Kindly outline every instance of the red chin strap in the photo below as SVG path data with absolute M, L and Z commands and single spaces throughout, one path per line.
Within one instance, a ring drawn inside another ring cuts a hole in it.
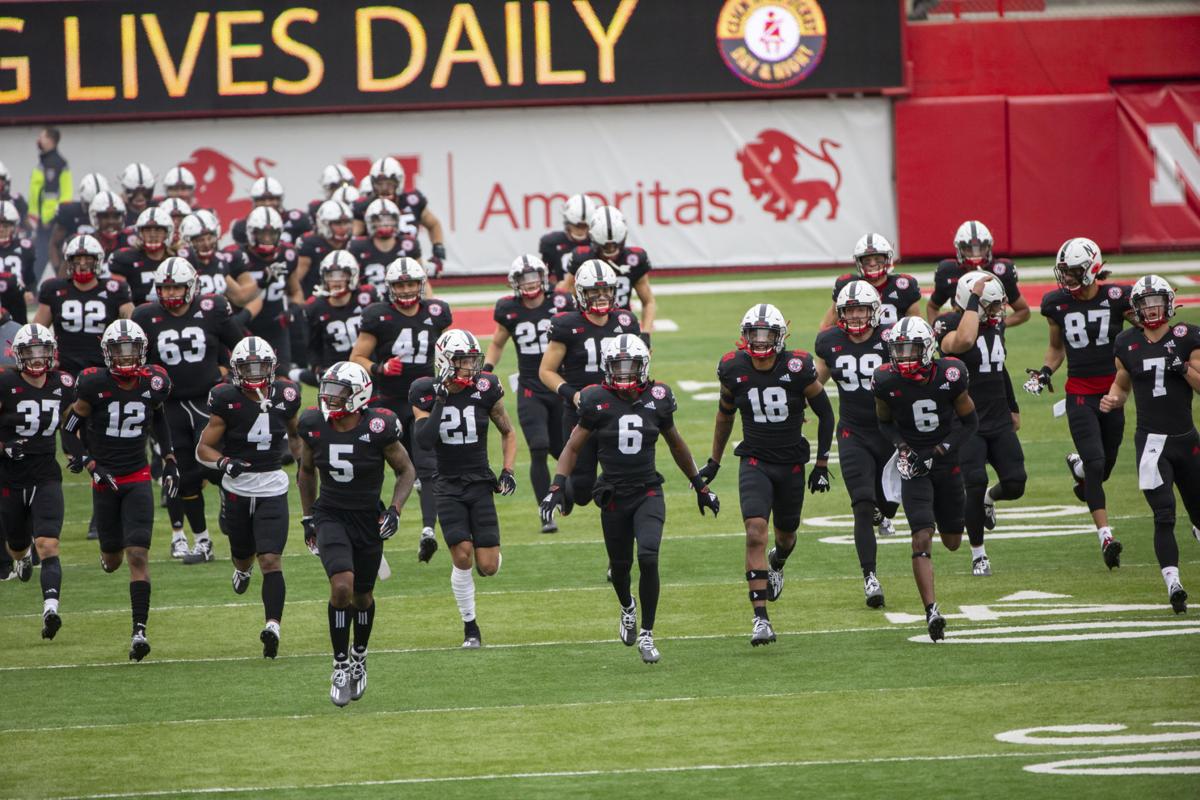
M 639 393 L 644 390 L 645 385 L 635 379 L 627 383 L 621 382 L 605 382 L 604 387 L 615 391 L 630 392 L 635 392 Z
M 839 318 L 837 325 L 846 332 L 853 335 L 857 335 L 869 330 L 871 326 L 869 322 L 865 322 L 859 325 L 854 325 L 844 318 Z
M 990 260 L 985 257 L 964 257 L 961 262 L 964 267 L 969 267 L 973 269 L 980 269 L 987 265 Z
M 1162 317 L 1155 321 L 1149 321 L 1142 319 L 1143 326 L 1148 328 L 1155 329 L 1168 323 L 1168 319 L 1164 312 Z
M 927 377 L 931 369 L 932 365 L 921 365 L 920 361 L 912 362 L 897 362 L 898 370 L 903 377 L 910 379 Z
M 456 375 L 450 379 L 451 383 L 460 387 L 466 388 L 472 385 L 475 379 L 474 376 L 464 378 Z
M 869 271 L 866 269 L 861 269 L 863 278 L 873 285 L 875 285 L 885 280 L 888 274 L 888 266 L 883 266 L 874 271 Z
M 163 307 L 168 309 L 185 307 L 186 303 L 186 295 L 185 297 L 173 298 L 160 298 L 160 303 Z
M 543 290 L 541 286 L 539 286 L 531 290 L 525 290 L 523 289 L 519 290 L 521 296 L 525 298 L 534 298 L 542 294 Z
M 253 247 L 253 251 L 258 255 L 265 258 L 273 257 L 276 253 L 278 249 L 278 244 L 272 245 L 255 244 Z
M 419 302 L 420 298 L 419 293 L 417 296 L 411 297 L 397 297 L 396 302 L 400 307 L 411 307 L 415 305 Z
M 119 366 L 115 365 L 109 370 L 116 376 L 122 378 L 132 378 L 141 377 L 149 372 L 139 365 L 129 366 Z
M 88 283 L 95 279 L 96 275 L 96 271 L 93 269 L 87 271 L 73 270 L 71 276 L 73 281 L 77 283 Z
M 26 368 L 22 369 L 23 373 L 32 377 L 39 377 L 49 372 L 51 368 L 50 362 L 40 368 Z
M 396 227 L 376 227 L 373 235 L 375 238 L 386 239 L 394 238 L 396 234 Z
M 602 309 L 598 307 L 596 302 L 590 303 L 587 309 L 588 313 L 599 315 L 608 315 L 612 310 L 612 301 L 605 299 L 605 307 Z
M 15 234 L 0 240 L 0 247 L 7 247 L 14 241 L 15 237 L 16 239 Z
M 340 409 L 330 409 L 328 412 L 328 419 L 332 421 L 346 417 L 351 413 L 344 407 Z
M 142 246 L 143 250 L 148 254 L 158 254 L 166 249 L 166 242 L 154 244 L 143 241 Z

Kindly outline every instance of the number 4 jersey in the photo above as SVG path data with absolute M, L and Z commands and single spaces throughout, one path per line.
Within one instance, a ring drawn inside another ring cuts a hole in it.
M 78 398 L 88 403 L 91 409 L 87 422 L 87 443 L 91 457 L 117 476 L 127 475 L 147 467 L 147 441 L 151 428 L 151 417 L 170 394 L 171 382 L 165 371 L 159 366 L 147 366 L 128 388 L 122 387 L 107 369 L 88 368 L 79 376 L 77 388 Z
M 62 477 L 57 457 L 56 436 L 63 418 L 75 399 L 75 381 L 70 374 L 57 370 L 49 372 L 42 387 L 37 387 L 27 381 L 17 369 L 0 369 L 0 442 L 10 442 L 16 439 L 24 439 L 24 459 L 18 462 L 0 457 L 0 483 L 4 486 L 32 486 L 44 482 L 61 481 Z
M 226 429 L 220 450 L 223 455 L 244 460 L 251 465 L 247 471 L 254 473 L 272 472 L 281 469 L 281 444 L 287 433 L 287 424 L 299 411 L 301 404 L 300 390 L 292 381 L 277 378 L 262 399 L 253 398 L 232 383 L 221 383 L 213 387 L 209 395 L 208 406 L 210 413 L 223 421 Z
M 72 280 L 57 278 L 44 282 L 39 292 L 39 302 L 50 309 L 59 351 L 61 369 L 76 375 L 87 367 L 100 367 L 104 362 L 100 347 L 100 339 L 107 325 L 118 318 L 121 306 L 132 302 L 128 284 L 115 280 L 99 281 L 92 289 L 80 290 Z
M 1090 300 L 1080 299 L 1061 289 L 1047 293 L 1041 301 L 1041 314 L 1056 324 L 1061 330 L 1067 359 L 1068 377 L 1065 388 L 1068 394 L 1102 394 L 1107 392 L 1115 373 L 1114 358 L 1114 343 L 1126 320 L 1125 315 L 1130 308 L 1129 298 L 1131 286 L 1101 285 L 1096 295 Z
M 749 354 L 739 349 L 726 354 L 718 364 L 717 375 L 723 389 L 732 395 L 742 421 L 743 438 L 734 451 L 737 457 L 754 457 L 769 462 L 787 464 L 805 464 L 809 457 L 809 444 L 802 434 L 803 411 L 806 405 L 805 388 L 817 379 L 812 357 L 802 350 L 779 352 L 771 369 L 764 371 L 756 369 Z

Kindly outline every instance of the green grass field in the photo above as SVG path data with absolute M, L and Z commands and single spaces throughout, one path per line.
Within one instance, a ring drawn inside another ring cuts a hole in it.
M 105 575 L 85 534 L 90 488 L 68 474 L 61 632 L 53 642 L 41 641 L 39 583 L 0 583 L 0 754 L 0 796 L 29 798 L 170 796 L 492 798 L 631 797 L 936 797 L 1111 798 L 1196 796 L 1200 722 L 1200 639 L 1200 622 L 1172 614 L 1154 556 L 1148 509 L 1136 486 L 1131 408 L 1126 443 L 1107 493 L 1117 535 L 1126 545 L 1120 570 L 1105 570 L 1086 509 L 1073 498 L 1063 459 L 1071 444 L 1065 421 L 1051 418 L 1051 399 L 1022 396 L 1024 442 L 1030 479 L 1027 496 L 1003 511 L 989 549 L 995 576 L 971 578 L 969 550 L 933 552 L 939 600 L 950 616 L 947 643 L 928 644 L 904 533 L 879 545 L 879 573 L 888 601 L 881 612 L 865 607 L 844 489 L 806 498 L 799 546 L 788 563 L 786 592 L 769 610 L 781 638 L 771 647 L 752 649 L 733 459 L 714 485 L 725 503 L 720 519 L 699 516 L 689 488 L 661 449 L 669 509 L 661 563 L 664 585 L 656 632 L 663 661 L 651 668 L 616 640 L 618 606 L 604 577 L 606 563 L 596 511 L 590 505 L 562 521 L 559 535 L 541 536 L 524 458 L 518 460 L 518 495 L 499 499 L 505 557 L 500 574 L 476 581 L 483 650 L 460 651 L 461 625 L 449 586 L 450 563 L 444 545 L 429 566 L 416 563 L 419 516 L 415 496 L 386 550 L 394 577 L 378 584 L 368 693 L 345 710 L 330 704 L 325 573 L 302 543 L 297 495 L 293 493 L 294 532 L 285 555 L 288 599 L 279 659 L 261 659 L 260 574 L 243 597 L 232 594 L 227 546 L 218 534 L 216 563 L 186 567 L 168 558 L 169 531 L 161 510 L 152 556 L 151 656 L 130 664 L 127 572 Z M 678 323 L 680 332 L 656 334 L 652 375 L 677 387 L 680 429 L 701 462 L 709 449 L 715 403 L 681 381 L 713 381 L 716 361 L 732 345 L 742 313 L 754 302 L 773 301 L 793 320 L 792 347 L 810 348 L 829 292 L 783 290 L 757 294 L 663 296 L 659 314 Z M 1047 328 L 1037 314 L 1008 337 L 1013 376 L 1042 363 Z M 1181 519 L 1178 530 L 1183 580 L 1200 603 L 1200 548 Z M 1087 775 L 1028 770 L 1037 765 L 1080 758 Z M 1004 736 L 1017 729 L 1083 725 L 1103 727 Z M 209 519 L 215 533 L 217 501 L 209 490 Z M 1200 323 L 1200 310 L 1190 305 L 1180 318 Z

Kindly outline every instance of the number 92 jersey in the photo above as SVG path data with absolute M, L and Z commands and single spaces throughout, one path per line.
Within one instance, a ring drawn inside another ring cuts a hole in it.
M 15 368 L 0 369 L 0 443 L 19 438 L 24 440 L 25 459 L 16 463 L 6 458 L 0 459 L 0 482 L 5 486 L 28 486 L 50 481 L 62 481 L 56 453 L 56 436 L 62 419 L 74 401 L 76 382 L 70 374 L 57 370 L 47 373 L 44 385 L 39 388 L 27 382 Z
M 1180 323 L 1172 326 L 1158 342 L 1150 342 L 1139 328 L 1127 329 L 1117 337 L 1115 344 L 1116 357 L 1129 373 L 1137 406 L 1137 427 L 1139 431 L 1172 435 L 1186 434 L 1197 429 L 1191 413 L 1193 391 L 1184 376 L 1167 369 L 1176 357 L 1187 363 L 1192 352 L 1200 347 L 1200 327 L 1192 324 Z
M 473 385 L 449 394 L 444 403 L 440 420 L 430 417 L 428 423 L 438 425 L 438 433 L 435 446 L 438 477 L 463 477 L 492 479 L 488 460 L 487 443 L 488 425 L 492 408 L 505 394 L 494 374 L 484 372 L 477 375 Z M 434 405 L 433 378 L 423 377 L 414 382 L 410 390 L 409 400 L 414 407 L 426 412 L 432 411 Z
M 208 408 L 211 414 L 220 418 L 226 426 L 221 452 L 224 456 L 241 459 L 251 464 L 247 472 L 269 472 L 281 469 L 281 443 L 287 433 L 287 422 L 297 414 L 301 405 L 301 394 L 295 383 L 285 379 L 275 379 L 267 394 L 267 408 L 231 383 L 221 383 L 212 388 L 208 400 Z
M 541 360 L 547 345 L 553 317 L 557 314 L 572 310 L 574 306 L 573 300 L 565 292 L 547 292 L 540 305 L 533 308 L 526 307 L 519 296 L 506 296 L 497 301 L 493 315 L 494 321 L 508 332 L 515 345 L 520 379 L 532 388 L 544 390 L 538 375 Z
M 935 360 L 929 380 L 910 380 L 899 375 L 888 362 L 874 372 L 873 389 L 875 397 L 885 401 L 906 444 L 927 457 L 933 449 L 945 441 L 956 422 L 955 400 L 969 388 L 968 371 L 961 360 L 947 357 Z
M 1115 373 L 1113 345 L 1125 322 L 1125 314 L 1130 308 L 1130 285 L 1101 285 L 1096 295 L 1090 300 L 1080 299 L 1061 289 L 1047 293 L 1041 301 L 1041 314 L 1056 324 L 1061 330 L 1067 359 L 1068 377 L 1073 378 L 1110 377 Z M 1103 385 L 1101 392 L 1109 387 Z
M 146 447 L 153 411 L 160 407 L 171 392 L 171 380 L 160 366 L 152 365 L 144 368 L 129 389 L 121 387 L 107 369 L 91 368 L 84 370 L 78 378 L 77 391 L 78 398 L 88 403 L 92 409 L 87 421 L 88 444 L 91 457 L 117 476 L 129 475 L 147 466 Z
M 804 389 L 816 380 L 815 367 L 811 355 L 801 350 L 779 352 L 771 369 L 766 371 L 756 370 L 747 351 L 737 350 L 726 354 L 718 364 L 717 375 L 723 390 L 731 394 L 742 419 L 743 438 L 734 451 L 737 457 L 754 457 L 769 462 L 787 464 L 805 464 L 809 457 L 809 444 L 802 434 L 803 411 L 806 405 Z
M 634 489 L 660 485 L 664 478 L 656 471 L 655 446 L 661 432 L 674 428 L 673 414 L 678 406 L 670 386 L 653 380 L 635 399 L 629 400 L 601 385 L 592 385 L 584 389 L 580 397 L 579 412 L 579 425 L 592 433 L 597 442 L 598 460 L 602 469 L 602 480 L 620 490 L 624 487 Z
M 441 333 L 452 325 L 453 317 L 450 305 L 438 299 L 421 299 L 415 315 L 409 316 L 402 313 L 391 303 L 379 302 L 368 306 L 362 313 L 361 331 L 376 337 L 376 346 L 371 360 L 381 365 L 395 355 L 404 365 L 402 375 L 393 377 L 380 374 L 373 377 L 377 395 L 393 398 L 401 398 L 407 403 L 408 389 L 416 378 L 433 375 L 432 361 L 434 346 Z
M 400 441 L 401 427 L 399 418 L 388 409 L 365 408 L 360 412 L 357 426 L 347 431 L 339 431 L 326 421 L 318 408 L 311 407 L 302 412 L 298 425 L 300 437 L 312 451 L 316 467 L 320 475 L 320 489 L 317 505 L 322 508 L 361 511 L 373 511 L 379 508 L 386 458 L 384 453 L 388 446 Z
M 837 326 L 819 332 L 814 347 L 816 355 L 824 361 L 838 386 L 839 410 L 839 424 L 857 429 L 868 430 L 876 429 L 878 424 L 871 384 L 874 371 L 887 360 L 882 327 L 874 328 L 870 337 L 862 342 L 854 342 L 846 332 Z
M 104 363 L 100 347 L 100 339 L 109 322 L 118 319 L 121 306 L 132 302 L 128 283 L 112 279 L 98 282 L 92 289 L 80 290 L 73 281 L 56 277 L 43 283 L 39 292 L 39 302 L 50 309 L 59 350 L 59 361 L 65 371 L 77 373 L 88 367 L 98 367 Z

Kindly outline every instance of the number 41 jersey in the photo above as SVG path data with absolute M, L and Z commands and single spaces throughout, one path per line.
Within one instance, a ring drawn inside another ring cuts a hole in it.
M 811 354 L 798 350 L 778 352 L 772 369 L 765 371 L 756 370 L 749 354 L 741 350 L 728 352 L 718 364 L 717 375 L 723 389 L 731 393 L 742 420 L 743 441 L 735 448 L 734 454 L 739 457 L 754 457 L 768 462 L 786 464 L 805 464 L 809 457 L 809 443 L 801 433 L 805 404 L 804 389 L 817 379 Z
M 392 303 L 380 302 L 368 306 L 362 313 L 361 331 L 376 337 L 376 346 L 371 360 L 381 365 L 394 356 L 404 363 L 403 372 L 400 376 L 376 375 L 374 379 L 377 394 L 389 398 L 399 398 L 402 403 L 408 403 L 408 389 L 417 378 L 433 375 L 433 351 L 437 340 L 441 333 L 452 325 L 453 317 L 449 304 L 437 299 L 421 299 L 415 314 L 408 316 L 397 309 Z

